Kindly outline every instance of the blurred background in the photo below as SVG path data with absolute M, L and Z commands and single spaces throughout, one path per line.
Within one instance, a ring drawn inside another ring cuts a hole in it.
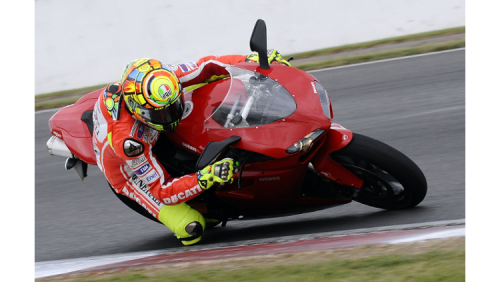
M 406 0 L 402 1 L 388 0 L 371 1 L 363 0 L 342 1 L 338 0 L 315 0 L 243 1 L 221 0 L 214 2 L 199 0 L 184 1 L 162 0 L 139 1 L 135 0 L 84 0 L 35 0 L 35 95 L 108 83 L 118 80 L 124 67 L 129 61 L 142 57 L 151 57 L 167 63 L 179 63 L 196 60 L 205 55 L 249 54 L 249 38 L 256 20 L 260 18 L 266 21 L 268 32 L 268 47 L 278 49 L 283 55 L 312 50 L 454 27 L 465 26 L 465 0 Z

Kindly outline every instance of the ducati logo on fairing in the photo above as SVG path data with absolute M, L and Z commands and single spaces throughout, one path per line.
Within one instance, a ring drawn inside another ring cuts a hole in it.
M 280 177 L 269 177 L 265 178 L 259 178 L 260 181 L 273 181 L 280 180 Z
M 313 92 L 317 94 L 317 90 L 315 85 L 314 82 L 311 82 L 312 88 L 313 88 Z

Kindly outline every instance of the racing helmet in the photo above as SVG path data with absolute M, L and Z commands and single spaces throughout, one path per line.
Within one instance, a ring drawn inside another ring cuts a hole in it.
M 156 130 L 166 132 L 173 132 L 179 123 L 183 114 L 184 108 L 184 102 L 181 94 L 182 88 L 176 75 L 164 64 L 154 59 L 146 58 L 142 58 L 129 63 L 126 67 L 122 75 L 122 81 L 123 97 L 128 111 L 138 120 L 150 127 Z

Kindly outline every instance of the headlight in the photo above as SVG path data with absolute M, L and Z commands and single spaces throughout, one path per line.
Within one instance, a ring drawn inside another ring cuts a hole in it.
M 313 131 L 287 149 L 286 152 L 290 154 L 296 153 L 299 152 L 307 152 L 312 146 L 314 141 L 322 135 L 325 131 L 324 129 L 318 129 L 314 131 Z

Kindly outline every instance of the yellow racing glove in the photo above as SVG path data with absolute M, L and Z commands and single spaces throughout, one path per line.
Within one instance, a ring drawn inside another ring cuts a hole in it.
M 228 182 L 232 183 L 233 179 L 234 167 L 234 162 L 231 158 L 226 158 L 222 160 L 214 163 L 213 165 L 205 167 L 205 168 L 197 172 L 197 176 L 198 182 L 201 188 L 205 189 L 209 189 L 215 183 L 224 183 Z
M 269 64 L 280 64 L 284 65 L 291 66 L 291 64 L 281 56 L 281 54 L 275 49 L 268 49 L 267 52 L 268 60 Z M 248 55 L 245 61 L 246 62 L 259 62 L 259 55 L 257 54 L 251 54 L 249 55 Z

